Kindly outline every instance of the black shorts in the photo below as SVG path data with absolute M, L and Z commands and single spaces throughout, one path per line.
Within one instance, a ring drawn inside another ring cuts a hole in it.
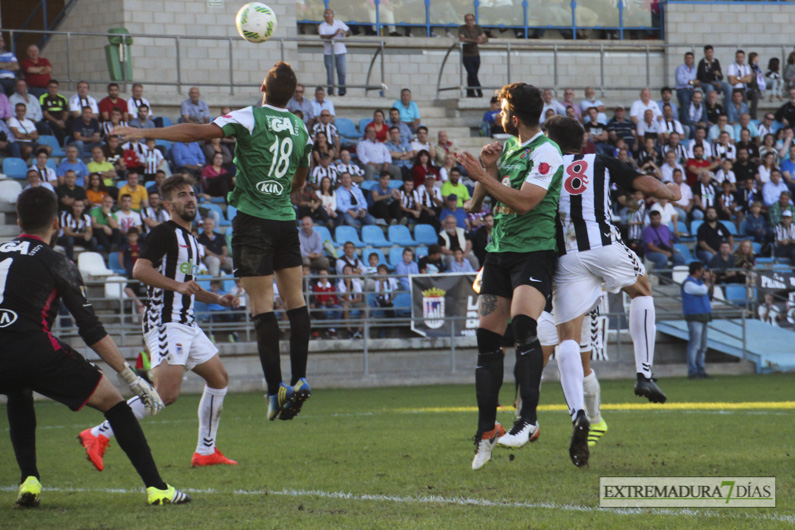
M 280 221 L 263 219 L 246 214 L 242 212 L 238 212 L 233 220 L 232 250 L 235 276 L 240 277 L 265 276 L 272 275 L 274 271 L 300 266 L 302 262 L 298 229 L 294 221 Z
M 489 294 L 511 299 L 516 288 L 523 285 L 528 285 L 540 291 L 546 298 L 550 298 L 557 259 L 556 252 L 552 251 L 537 251 L 526 253 L 515 253 L 511 252 L 497 253 L 488 253 L 483 266 L 483 274 L 480 294 Z
M 0 395 L 22 389 L 30 389 L 65 405 L 74 411 L 80 410 L 95 391 L 102 377 L 102 372 L 71 347 L 61 343 L 53 337 L 42 333 L 9 340 L 5 339 L 0 347 Z

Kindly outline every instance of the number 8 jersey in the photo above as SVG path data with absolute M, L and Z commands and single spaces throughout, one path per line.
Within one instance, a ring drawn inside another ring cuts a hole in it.
M 563 183 L 559 200 L 557 233 L 559 254 L 585 251 L 609 245 L 615 240 L 620 240 L 620 231 L 611 223 L 611 208 L 610 193 L 613 182 L 627 191 L 632 190 L 632 181 L 641 175 L 630 167 L 613 158 L 592 154 L 565 154 L 563 158 Z
M 225 136 L 236 136 L 234 163 L 236 167 L 235 188 L 229 193 L 228 202 L 240 211 L 258 218 L 281 221 L 295 220 L 295 213 L 290 200 L 292 178 L 298 168 L 305 168 L 309 166 L 312 144 L 309 134 L 302 120 L 287 110 L 266 104 L 259 108 L 247 107 L 218 118 L 213 122 L 223 130 Z

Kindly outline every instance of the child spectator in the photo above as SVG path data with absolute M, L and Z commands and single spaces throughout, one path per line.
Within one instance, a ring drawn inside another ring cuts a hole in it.
M 119 203 L 120 209 L 113 214 L 118 224 L 121 234 L 126 236 L 130 228 L 134 227 L 139 231 L 142 224 L 141 214 L 132 210 L 132 199 L 129 194 L 125 194 L 120 197 Z
M 396 274 L 399 275 L 399 281 L 402 291 L 410 291 L 410 285 L 408 275 L 413 274 L 419 274 L 419 269 L 417 263 L 413 261 L 414 253 L 411 248 L 404 248 L 402 255 L 402 261 L 396 264 Z
M 450 267 L 447 273 L 474 273 L 472 266 L 469 261 L 464 258 L 464 251 L 459 248 L 453 251 L 454 260 L 450 263 Z

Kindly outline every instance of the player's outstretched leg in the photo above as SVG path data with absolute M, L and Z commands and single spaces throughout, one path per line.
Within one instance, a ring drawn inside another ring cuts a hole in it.
M 36 451 L 36 419 L 32 391 L 28 389 L 10 390 L 7 395 L 7 415 L 9 423 L 9 431 L 12 444 L 21 475 L 21 483 L 25 483 L 29 477 L 40 478 L 37 466 Z
M 506 435 L 500 438 L 499 444 L 506 447 L 517 448 L 538 439 L 540 432 L 536 414 L 540 393 L 540 385 L 543 368 L 543 355 L 540 343 L 537 336 L 537 324 L 536 320 L 526 315 L 520 315 L 513 317 L 511 325 L 516 343 L 516 368 L 515 373 L 521 397 L 521 408 L 519 417 Z
M 654 354 L 656 327 L 656 314 L 652 296 L 637 296 L 631 299 L 629 321 L 630 333 L 633 341 L 636 364 L 637 380 L 635 387 L 635 395 L 646 397 L 650 402 L 664 403 L 667 397 L 656 384 L 652 377 L 652 370 Z
M 306 379 L 306 374 L 308 354 L 308 348 L 311 330 L 309 313 L 306 305 L 286 311 L 290 324 L 290 344 L 291 378 L 292 393 L 289 399 L 283 406 L 279 416 L 279 420 L 290 420 L 300 413 L 303 404 L 311 395 L 311 388 Z
M 280 360 L 279 343 L 279 333 L 278 322 L 274 312 L 270 311 L 265 313 L 261 313 L 253 317 L 256 333 L 258 351 L 266 383 L 268 407 L 267 418 L 272 421 L 280 414 L 284 405 L 292 394 L 292 388 L 283 383 Z
M 475 454 L 472 464 L 472 469 L 477 470 L 483 467 L 491 458 L 492 452 L 499 438 L 505 431 L 496 421 L 499 392 L 502 384 L 504 373 L 504 353 L 501 345 L 502 341 L 502 335 L 483 328 L 478 328 L 476 332 L 478 347 L 478 354 L 476 372 L 476 394 L 478 409 L 478 429 L 474 438 L 475 446 Z
M 114 437 L 114 432 L 109 421 L 105 420 L 104 422 L 92 428 L 83 431 L 77 436 L 78 440 L 85 449 L 88 460 L 93 464 L 98 471 L 104 471 L 104 456 L 107 448 L 110 444 L 110 438 Z M 126 401 L 137 420 L 143 419 L 147 414 L 146 407 L 138 396 L 135 396 Z
M 600 407 L 601 403 L 600 390 L 600 386 L 594 370 L 592 368 L 589 373 L 583 380 L 584 397 L 586 413 L 590 423 L 590 429 L 588 437 L 588 446 L 593 447 L 606 433 L 608 429 L 607 424 L 601 416 L 601 411 Z
M 578 467 L 587 466 L 589 457 L 588 440 L 590 425 L 584 410 L 580 410 L 573 422 L 573 431 L 570 446 L 570 457 L 574 465 Z

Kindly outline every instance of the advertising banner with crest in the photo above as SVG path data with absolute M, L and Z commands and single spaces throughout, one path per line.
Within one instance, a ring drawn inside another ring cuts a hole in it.
M 477 294 L 472 287 L 476 274 L 440 274 L 438 275 L 410 275 L 412 306 L 412 330 L 425 337 L 449 337 L 455 329 L 455 336 L 474 336 L 478 325 L 477 302 Z

